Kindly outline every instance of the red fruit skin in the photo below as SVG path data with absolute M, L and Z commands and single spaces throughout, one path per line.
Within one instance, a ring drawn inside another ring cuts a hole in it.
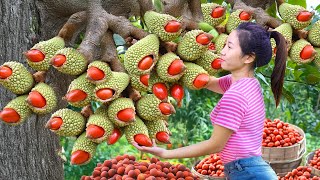
M 240 19 L 246 21 L 250 20 L 251 16 L 248 12 L 242 11 L 239 16 Z
M 297 18 L 298 21 L 302 22 L 306 22 L 310 20 L 312 18 L 313 14 L 307 11 L 303 11 L 299 13 L 296 18 Z
M 12 69 L 9 67 L 5 66 L 1 66 L 0 69 L 0 79 L 5 79 L 11 76 L 12 74 Z
M 130 108 L 125 108 L 127 109 L 124 109 L 118 112 L 117 114 L 117 118 L 121 121 L 125 122 L 129 122 L 135 119 L 135 113 L 134 109 Z
M 46 104 L 46 99 L 37 91 L 31 91 L 28 96 L 27 98 L 27 102 L 32 106 L 38 108 L 43 108 Z
M 100 89 L 96 92 L 96 96 L 100 99 L 105 100 L 109 99 L 114 95 L 114 91 L 111 89 L 106 88 L 104 89 Z
M 173 76 L 176 75 L 180 74 L 181 73 L 185 70 L 185 66 L 182 60 L 178 59 L 177 59 L 175 60 L 171 63 L 171 64 L 168 69 L 168 74 Z
M 20 121 L 20 116 L 14 109 L 10 108 L 4 108 L 3 111 L 0 112 L 0 120 L 1 118 L 4 122 L 9 123 L 16 123 Z
M 80 150 L 76 150 L 78 151 L 73 152 L 71 156 L 71 164 L 76 165 L 80 165 L 84 163 L 89 160 L 90 156 L 91 155 L 87 152 Z
M 51 60 L 51 64 L 56 67 L 60 67 L 66 62 L 66 58 L 65 55 L 57 54 L 59 55 L 55 55 Z
M 112 144 L 116 143 L 121 136 L 121 131 L 119 129 L 115 128 L 110 136 L 107 141 L 108 146 L 109 145 L 113 145 Z
M 45 55 L 39 50 L 35 49 L 31 49 L 33 50 L 30 50 L 24 53 L 25 56 L 29 61 L 34 62 L 39 62 L 44 60 L 45 59 Z
M 216 8 L 212 11 L 211 16 L 213 18 L 219 18 L 223 16 L 225 11 L 226 10 L 222 7 L 218 7 Z
M 168 22 L 164 28 L 166 32 L 173 33 L 174 33 L 178 32 L 181 28 L 181 23 L 177 21 L 172 21 Z
M 206 74 L 201 74 L 197 76 L 193 82 L 193 84 L 197 89 L 201 89 L 202 88 L 206 85 L 208 84 L 209 80 L 209 76 Z
M 150 147 L 152 146 L 152 142 L 146 135 L 142 134 L 136 134 L 134 137 L 134 141 L 136 142 L 141 146 L 145 146 Z
M 170 91 L 171 95 L 177 102 L 178 107 L 181 107 L 182 100 L 184 96 L 184 90 L 183 86 L 182 86 L 178 84 L 174 84 L 171 88 Z
M 211 42 L 212 36 L 211 38 L 206 34 L 208 33 L 203 33 L 199 34 L 196 38 L 196 42 L 202 45 L 207 45 Z
M 57 130 L 60 129 L 61 125 L 62 127 L 63 121 L 61 117 L 54 117 L 48 121 L 46 125 L 46 128 L 53 130 Z
M 150 68 L 153 64 L 153 60 L 152 56 L 147 56 L 145 57 L 141 60 L 140 60 L 138 64 L 138 68 L 141 70 L 146 70 L 150 69 Z
M 221 69 L 221 63 L 223 60 L 219 58 L 216 59 L 211 63 L 211 67 L 214 69 Z
M 90 125 L 86 128 L 86 136 L 92 139 L 96 139 L 100 138 L 105 134 L 105 130 L 102 127 L 95 125 L 92 124 Z
M 312 45 L 306 45 L 302 50 L 300 53 L 300 57 L 303 59 L 308 59 L 312 57 L 315 51 Z
M 161 100 L 166 100 L 168 96 L 168 91 L 166 85 L 163 83 L 157 83 L 153 85 L 152 89 L 153 95 L 154 93 L 156 97 Z
M 146 75 L 141 75 L 140 78 L 140 82 L 146 86 L 150 85 L 149 84 L 149 80 L 150 76 L 149 74 L 144 74 Z
M 87 76 L 91 79 L 95 81 L 97 81 L 101 80 L 105 77 L 105 73 L 100 69 L 96 67 L 93 66 L 91 67 L 87 70 Z
M 86 99 L 87 95 L 84 91 L 78 89 L 74 89 L 76 90 L 73 90 L 67 93 L 66 96 L 65 95 L 67 101 L 70 102 L 78 102 Z
M 160 133 L 159 131 L 156 135 L 156 139 L 159 141 L 163 143 L 170 144 L 171 144 L 170 139 L 169 141 L 170 137 L 169 134 L 167 132 L 161 131 Z
M 162 102 L 159 104 L 159 108 L 162 114 L 167 115 L 169 115 L 173 113 L 174 112 L 174 108 L 173 107 L 170 103 Z

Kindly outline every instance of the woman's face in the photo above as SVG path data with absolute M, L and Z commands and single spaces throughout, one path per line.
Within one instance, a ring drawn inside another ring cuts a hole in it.
M 221 66 L 224 70 L 230 71 L 230 72 L 242 69 L 247 63 L 248 56 L 243 56 L 238 37 L 238 34 L 236 30 L 234 30 L 229 34 L 225 47 L 222 49 L 220 58 L 223 59 Z

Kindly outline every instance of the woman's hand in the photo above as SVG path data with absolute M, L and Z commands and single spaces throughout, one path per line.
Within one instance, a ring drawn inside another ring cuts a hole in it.
M 132 143 L 133 145 L 134 146 L 139 150 L 143 152 L 149 153 L 162 158 L 166 158 L 166 156 L 165 156 L 168 151 L 165 149 L 158 147 L 157 146 L 154 139 L 153 140 L 153 145 L 152 147 L 142 146 L 139 145 L 135 142 Z

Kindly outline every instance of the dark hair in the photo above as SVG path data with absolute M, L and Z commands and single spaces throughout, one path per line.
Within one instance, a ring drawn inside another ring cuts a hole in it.
M 248 55 L 252 54 L 256 56 L 255 57 L 254 67 L 260 67 L 265 65 L 269 63 L 272 57 L 272 49 L 271 45 L 270 38 L 274 38 L 276 42 L 277 51 L 276 52 L 275 65 L 271 77 L 271 88 L 275 98 L 276 108 L 279 104 L 281 96 L 286 66 L 287 53 L 287 48 L 285 39 L 279 32 L 275 31 L 267 32 L 261 25 L 254 23 L 250 22 L 246 22 L 239 25 L 236 30 L 238 35 L 240 45 L 243 55 Z

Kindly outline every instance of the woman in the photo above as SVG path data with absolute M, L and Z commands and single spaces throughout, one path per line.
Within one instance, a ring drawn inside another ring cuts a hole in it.
M 223 59 L 221 65 L 223 69 L 232 73 L 220 78 L 210 77 L 210 80 L 206 88 L 212 91 L 223 94 L 221 99 L 210 115 L 214 130 L 210 139 L 193 145 L 171 150 L 167 150 L 156 146 L 150 147 L 139 146 L 138 144 L 133 144 L 137 149 L 166 159 L 197 157 L 214 153 L 219 153 L 224 164 L 225 168 L 224 172 L 227 178 L 233 180 L 240 179 L 238 180 L 255 179 L 261 180 L 268 179 L 278 179 L 275 173 L 272 169 L 261 157 L 262 134 L 265 117 L 265 110 L 262 91 L 259 82 L 254 76 L 254 68 L 263 66 L 269 63 L 272 56 L 272 50 L 270 42 L 270 37 L 276 39 L 277 49 L 274 68 L 271 77 L 271 87 L 275 98 L 276 106 L 278 106 L 281 95 L 286 64 L 287 53 L 285 40 L 281 34 L 275 31 L 268 32 L 261 26 L 257 24 L 248 22 L 250 23 L 243 23 L 235 30 L 229 34 L 226 45 L 221 52 L 221 59 Z

